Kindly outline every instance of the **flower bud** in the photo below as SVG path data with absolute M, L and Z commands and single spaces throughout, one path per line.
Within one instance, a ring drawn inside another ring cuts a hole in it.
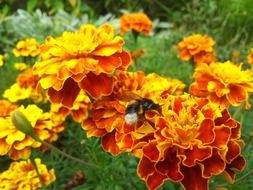
M 12 113 L 11 118 L 13 124 L 17 129 L 26 134 L 30 136 L 34 139 L 37 140 L 38 138 L 33 131 L 33 128 L 31 124 L 23 113 L 19 111 L 15 111 L 17 112 Z

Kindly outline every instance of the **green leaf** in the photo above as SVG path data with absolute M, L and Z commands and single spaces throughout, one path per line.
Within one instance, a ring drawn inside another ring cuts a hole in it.
M 35 8 L 37 6 L 38 2 L 37 0 L 28 0 L 27 3 L 27 10 L 28 12 L 32 12 Z

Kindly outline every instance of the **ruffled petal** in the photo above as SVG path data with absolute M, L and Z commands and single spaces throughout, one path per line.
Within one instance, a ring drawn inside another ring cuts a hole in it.
M 115 155 L 119 154 L 119 150 L 120 152 L 118 145 L 116 144 L 115 135 L 115 130 L 114 132 L 106 134 L 106 135 L 102 137 L 102 146 L 105 151 L 109 152 L 113 155 Z
M 202 173 L 200 167 L 197 165 L 193 167 L 186 167 L 182 166 L 181 169 L 182 172 L 184 176 L 184 178 L 181 182 L 185 189 L 188 190 L 208 190 L 208 179 L 204 178 L 202 175 Z
M 207 144 L 212 142 L 212 140 L 213 142 L 215 137 L 214 128 L 214 124 L 213 120 L 209 119 L 206 119 L 202 121 L 199 128 L 197 137 L 195 137 L 203 142 L 201 143 L 207 143 Z
M 77 84 L 71 79 L 69 79 L 65 81 L 63 88 L 59 91 L 57 91 L 52 88 L 49 89 L 48 92 L 49 97 L 52 102 L 57 104 L 61 103 L 63 105 L 67 107 L 72 107 L 74 102 L 80 91 L 80 89 Z
M 85 90 L 89 95 L 96 99 L 97 99 L 102 96 L 106 96 L 111 94 L 112 93 L 113 85 L 113 78 L 109 77 L 105 74 L 96 75 L 90 72 L 91 73 L 88 73 L 86 77 L 81 81 L 80 85 L 81 89 Z

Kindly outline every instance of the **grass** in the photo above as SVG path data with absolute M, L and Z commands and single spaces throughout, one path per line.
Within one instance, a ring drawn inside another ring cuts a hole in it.
M 240 56 L 237 61 L 241 61 L 246 62 L 246 56 L 252 44 L 249 43 L 247 35 L 243 31 L 238 29 L 238 33 L 229 39 L 225 39 L 226 29 L 232 21 L 233 15 L 227 20 L 223 19 L 222 15 L 216 15 L 217 9 L 217 5 L 212 1 L 203 1 L 203 4 L 197 5 L 188 4 L 186 8 L 186 13 L 180 11 L 183 21 L 180 26 L 177 20 L 173 28 L 163 31 L 159 31 L 152 36 L 147 37 L 140 35 L 136 43 L 131 33 L 126 34 L 124 37 L 126 42 L 125 47 L 129 50 L 133 50 L 144 49 L 145 53 L 142 57 L 137 60 L 130 70 L 134 71 L 141 70 L 147 74 L 153 72 L 161 75 L 178 79 L 187 84 L 186 91 L 188 91 L 188 87 L 192 80 L 193 67 L 191 63 L 184 63 L 178 59 L 176 45 L 183 37 L 193 33 L 206 33 L 215 39 L 218 58 L 220 61 L 231 60 L 231 54 L 235 51 L 240 51 Z M 146 189 L 145 183 L 137 177 L 136 168 L 139 160 L 126 153 L 122 154 L 115 157 L 103 151 L 99 139 L 93 138 L 87 138 L 84 131 L 80 128 L 80 124 L 74 123 L 70 118 L 65 122 L 66 128 L 62 134 L 61 132 L 58 141 L 53 144 L 67 153 L 94 164 L 98 167 L 88 168 L 74 161 L 65 158 L 57 153 L 50 151 L 43 153 L 34 150 L 34 156 L 42 156 L 42 162 L 47 164 L 48 168 L 54 168 L 58 180 L 46 189 L 53 190 L 64 189 L 65 185 L 70 181 L 77 171 L 84 171 L 86 178 L 86 182 L 78 187 L 73 188 L 73 190 L 101 190 L 108 189 L 113 190 L 138 189 Z M 246 174 L 249 170 L 253 168 L 253 143 L 251 133 L 253 130 L 253 107 L 248 110 L 242 110 L 236 118 L 242 123 L 242 137 L 247 146 L 242 151 L 245 156 L 247 161 L 247 165 L 244 171 L 237 176 L 240 177 Z M 18 60 L 11 54 L 9 54 L 4 67 L 0 69 L 0 97 L 4 90 L 10 86 L 14 82 L 18 72 L 13 69 L 13 64 Z M 211 179 L 211 190 L 223 184 L 223 187 L 234 190 L 248 190 L 253 189 L 252 174 L 237 183 L 230 185 L 225 181 L 223 177 L 216 177 Z M 178 184 L 174 184 L 168 181 L 159 190 L 169 189 L 174 190 L 182 189 Z M 4 157 L 0 159 L 0 165 L 4 167 L 9 164 L 8 158 Z M 206 14 L 203 9 L 199 9 L 203 5 L 212 8 Z M 235 112 L 235 107 L 230 112 Z M 190 13 L 190 9 L 195 11 Z M 251 97 L 251 105 L 253 101 Z M 169 22 L 173 23 L 173 20 Z

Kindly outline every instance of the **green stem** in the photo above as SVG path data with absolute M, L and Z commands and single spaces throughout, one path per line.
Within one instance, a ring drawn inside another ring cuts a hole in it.
M 42 180 L 41 176 L 36 163 L 33 157 L 31 160 L 31 164 L 32 163 L 34 167 L 40 182 L 42 190 L 43 189 L 44 190 L 45 188 L 45 187 Z
M 236 118 L 240 112 L 241 112 L 245 105 L 244 104 L 244 103 L 240 105 L 241 106 L 237 108 L 232 117 L 232 118 L 236 119 Z
M 247 173 L 236 180 L 235 181 L 236 184 L 238 182 L 241 181 L 247 177 L 252 173 L 253 173 L 253 169 L 252 169 L 247 172 Z
M 252 134 L 251 136 L 250 134 L 250 139 L 248 141 L 245 145 L 244 147 L 244 151 L 247 149 L 248 145 L 252 142 L 253 138 Z
M 40 142 L 44 145 L 53 150 L 66 157 L 67 158 L 71 159 L 84 165 L 90 167 L 97 167 L 96 165 L 86 162 L 78 158 L 68 154 L 63 151 L 62 151 L 54 146 L 46 142 L 41 140 L 41 139 L 38 138 L 34 139 Z

